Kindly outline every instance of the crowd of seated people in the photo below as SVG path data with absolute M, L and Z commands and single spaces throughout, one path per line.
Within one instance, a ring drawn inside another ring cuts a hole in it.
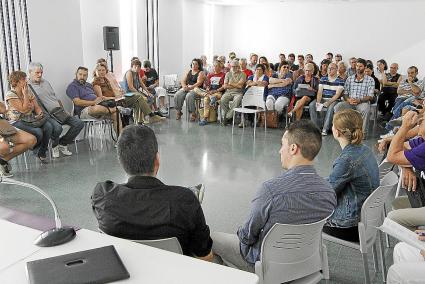
M 176 236 L 183 245 L 185 254 L 251 271 L 260 253 L 261 241 L 274 222 L 287 222 L 297 224 L 317 221 L 334 211 L 324 228 L 324 232 L 351 241 L 358 241 L 357 225 L 362 204 L 372 191 L 379 186 L 378 165 L 370 149 L 361 142 L 367 135 L 370 106 L 375 101 L 389 132 L 378 142 L 378 149 L 388 155 L 388 161 L 402 167 L 403 186 L 408 190 L 415 190 L 425 166 L 424 134 L 425 124 L 423 118 L 424 80 L 418 79 L 418 67 L 408 67 L 406 77 L 398 74 L 398 63 L 387 64 L 384 58 L 378 61 L 375 69 L 371 61 L 360 58 L 350 58 L 348 68 L 341 55 L 328 53 L 318 66 L 311 55 L 279 54 L 279 61 L 273 65 L 265 56 L 250 54 L 248 59 L 238 57 L 233 51 L 227 56 L 217 56 L 210 66 L 205 55 L 193 59 L 189 70 L 182 76 L 181 88 L 175 95 L 176 118 L 181 120 L 183 104 L 186 103 L 190 121 L 195 121 L 198 115 L 196 100 L 202 100 L 202 117 L 198 120 L 201 127 L 215 120 L 211 118 L 212 109 L 220 105 L 223 125 L 227 125 L 233 117 L 233 109 L 240 106 L 245 93 L 249 88 L 258 87 L 264 88 L 265 109 L 282 114 L 286 106 L 288 116 L 296 120 L 286 129 L 282 140 L 281 159 L 283 168 L 288 169 L 285 175 L 307 173 L 323 193 L 318 203 L 322 203 L 320 214 L 308 216 L 302 220 L 269 212 L 274 218 L 261 220 L 263 210 L 276 206 L 277 210 L 286 210 L 278 199 L 269 199 L 285 176 L 279 177 L 264 183 L 258 193 L 248 220 L 235 234 L 210 233 L 199 204 L 192 196 L 185 196 L 192 202 L 194 222 L 199 225 L 199 240 L 190 239 L 193 232 L 170 232 L 159 235 L 128 225 L 133 230 L 123 237 L 139 235 L 148 238 Z M 122 85 L 109 70 L 105 60 L 99 59 L 93 71 L 93 83 L 88 82 L 88 68 L 78 67 L 74 79 L 67 87 L 66 94 L 74 103 L 74 114 L 66 114 L 62 122 L 55 115 L 63 106 L 49 82 L 43 78 L 43 66 L 39 63 L 30 63 L 27 74 L 21 71 L 12 72 L 9 77 L 11 89 L 5 95 L 5 104 L 0 104 L 0 112 L 17 131 L 11 136 L 0 140 L 0 175 L 12 176 L 9 160 L 31 148 L 42 163 L 47 163 L 47 150 L 51 142 L 53 159 L 73 154 L 68 148 L 84 126 L 83 118 L 107 118 L 112 120 L 117 134 L 126 133 L 118 143 L 118 154 L 123 167 L 130 176 L 147 175 L 146 180 L 130 179 L 126 187 L 153 187 L 162 185 L 155 177 L 159 167 L 158 149 L 154 147 L 140 148 L 140 152 L 153 151 L 150 161 L 140 160 L 141 165 L 127 165 L 127 151 L 134 152 L 131 147 L 124 151 L 131 141 L 155 145 L 157 139 L 143 124 L 163 121 L 166 114 L 165 90 L 160 87 L 158 74 L 149 61 L 132 58 L 130 68 L 124 75 Z M 342 148 L 342 152 L 335 162 L 326 182 L 317 177 L 311 162 L 320 150 L 321 138 L 331 132 Z M 403 197 L 395 200 L 389 217 L 412 230 L 425 226 L 424 207 L 413 208 L 408 199 Z M 424 251 L 415 250 L 405 244 L 398 244 L 394 253 L 395 265 L 390 270 L 389 279 L 396 279 L 406 268 L 402 264 L 410 259 L 417 263 L 423 262 Z M 118 106 L 101 103 L 121 100 L 135 113 L 135 128 L 122 128 Z M 93 207 L 99 220 L 115 212 L 99 212 L 96 206 L 109 191 L 105 184 L 97 187 L 103 195 L 93 194 Z M 290 198 L 303 198 L 291 196 L 293 191 L 279 188 L 279 193 Z M 312 122 L 302 119 L 306 107 Z M 104 231 L 114 234 L 114 228 L 108 229 L 105 222 Z M 70 129 L 61 137 L 64 125 Z M 139 134 L 141 141 L 129 139 Z
M 264 86 L 264 100 L 267 111 L 276 111 L 280 116 L 285 108 L 289 117 L 299 121 L 305 114 L 305 107 L 309 109 L 308 113 L 315 124 L 322 129 L 322 135 L 328 135 L 331 129 L 333 113 L 349 108 L 355 109 L 362 113 L 364 138 L 367 137 L 371 105 L 377 102 L 377 108 L 385 121 L 389 117 L 395 120 L 408 110 L 422 103 L 423 81 L 416 78 L 418 72 L 415 66 L 409 67 L 408 76 L 404 77 L 398 73 L 398 63 L 392 63 L 387 74 L 387 62 L 383 59 L 377 61 L 375 69 L 373 62 L 361 58 L 351 57 L 348 64 L 343 61 L 341 54 L 327 53 L 319 65 L 314 62 L 313 54 L 297 55 L 290 53 L 287 58 L 284 53 L 279 53 L 279 63 L 270 63 L 266 57 L 251 53 L 248 59 L 238 57 L 234 52 L 230 52 L 226 61 L 226 56 L 214 56 L 213 64 L 209 66 L 206 55 L 193 59 L 190 70 L 182 76 L 181 87 L 175 97 L 176 119 L 179 120 L 183 114 L 182 110 L 185 100 L 192 123 L 199 116 L 200 125 L 204 126 L 209 122 L 200 116 L 198 107 L 194 102 L 204 98 L 211 82 L 206 75 L 214 72 L 224 73 L 225 77 L 220 96 L 212 107 L 217 108 L 220 104 L 222 116 L 219 120 L 226 126 L 233 117 L 233 108 L 241 106 L 243 95 L 251 87 L 256 85 L 249 80 L 250 76 L 254 76 L 257 69 L 264 69 L 264 74 L 268 79 L 268 84 Z M 215 65 L 216 61 L 222 63 L 221 70 L 217 71 Z M 392 130 L 391 123 L 386 129 Z M 196 92 L 195 88 L 202 90 Z M 207 68 L 202 67 L 206 64 Z M 218 119 L 209 119 L 215 121 Z

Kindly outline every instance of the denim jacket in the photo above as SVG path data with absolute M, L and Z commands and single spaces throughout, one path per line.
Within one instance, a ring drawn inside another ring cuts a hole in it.
M 337 197 L 337 207 L 329 220 L 327 225 L 331 226 L 344 228 L 357 226 L 360 218 L 361 207 L 370 193 L 378 187 L 380 183 L 378 166 L 375 157 L 370 148 L 364 145 L 355 145 L 349 144 L 343 149 L 341 154 L 334 162 L 332 171 L 328 179 L 336 193 Z

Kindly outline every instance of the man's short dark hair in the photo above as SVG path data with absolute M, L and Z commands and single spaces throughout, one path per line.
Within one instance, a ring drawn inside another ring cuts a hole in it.
M 333 53 L 332 52 L 328 52 L 327 55 L 331 55 L 329 56 L 333 57 Z
M 290 53 L 288 56 L 288 58 L 291 57 L 295 58 L 295 54 L 294 53 Z
M 418 72 L 418 68 L 416 66 L 412 66 L 407 69 L 414 69 L 417 74 Z
M 124 128 L 117 142 L 117 148 L 118 158 L 120 163 L 127 174 L 132 176 L 139 175 L 148 175 L 154 173 L 154 163 L 158 150 L 158 145 L 156 137 L 152 129 L 143 125 L 131 125 Z
M 364 64 L 362 65 L 366 67 L 367 63 L 367 61 L 366 60 L 362 58 L 358 58 L 357 61 L 357 63 Z
M 76 75 L 78 72 L 78 71 L 83 70 L 87 72 L 88 72 L 88 68 L 81 66 L 79 66 L 76 71 Z
M 297 58 L 301 57 L 301 58 L 305 59 L 304 56 L 305 55 L 298 55 Z
M 296 121 L 290 124 L 286 129 L 288 144 L 294 144 L 298 145 L 301 149 L 301 155 L 306 159 L 313 161 L 319 152 L 321 148 L 322 140 L 321 132 L 315 125 L 312 121 L 303 119 L 303 120 Z

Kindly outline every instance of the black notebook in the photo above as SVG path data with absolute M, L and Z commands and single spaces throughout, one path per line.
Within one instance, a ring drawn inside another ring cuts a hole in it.
M 27 262 L 27 271 L 30 284 L 42 284 L 49 283 L 54 284 L 89 283 L 93 284 L 102 283 L 107 283 L 129 278 L 130 276 L 114 247 L 113 245 L 78 252 L 29 262 Z

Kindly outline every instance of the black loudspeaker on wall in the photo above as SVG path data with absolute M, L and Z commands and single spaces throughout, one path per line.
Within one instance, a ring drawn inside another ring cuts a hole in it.
M 120 49 L 119 40 L 119 27 L 103 26 L 103 30 L 104 50 L 118 50 Z

